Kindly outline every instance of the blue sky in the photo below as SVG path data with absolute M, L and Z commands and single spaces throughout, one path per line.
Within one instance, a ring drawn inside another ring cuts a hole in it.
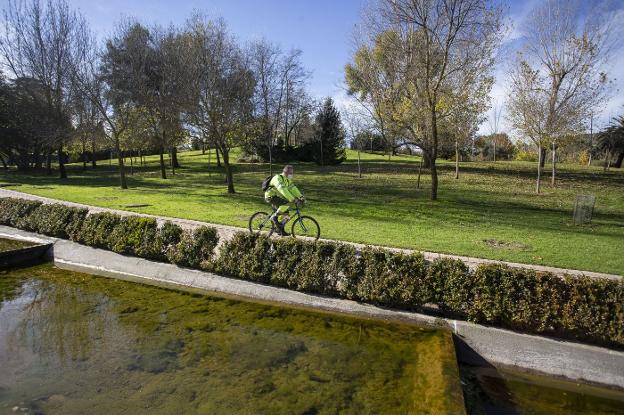
M 279 44 L 283 49 L 296 48 L 303 50 L 303 63 L 312 73 L 309 86 L 310 93 L 316 97 L 333 96 L 340 105 L 347 101 L 343 88 L 343 69 L 351 54 L 352 36 L 354 26 L 358 21 L 366 0 L 208 0 L 201 1 L 191 0 L 166 1 L 162 0 L 112 0 L 104 1 L 68 0 L 71 5 L 79 9 L 85 16 L 93 29 L 101 36 L 106 36 L 113 28 L 116 22 L 125 17 L 135 17 L 146 23 L 179 24 L 195 11 L 201 11 L 212 17 L 223 17 L 230 29 L 240 41 L 244 42 L 262 37 Z M 508 4 L 507 17 L 510 29 L 504 45 L 505 55 L 510 56 L 521 41 L 520 22 L 539 0 L 511 0 Z M 605 124 L 608 117 L 624 113 L 624 51 L 620 50 L 616 59 L 612 60 L 608 72 L 617 79 L 612 99 L 606 105 L 599 123 Z M 507 62 L 502 58 L 496 70 L 497 81 L 492 91 L 493 102 L 504 103 Z M 624 0 L 612 0 L 612 6 L 618 32 L 612 35 L 624 39 Z M 484 122 L 480 132 L 488 133 L 488 125 Z M 2 7 L 6 6 L 7 0 L 0 0 Z

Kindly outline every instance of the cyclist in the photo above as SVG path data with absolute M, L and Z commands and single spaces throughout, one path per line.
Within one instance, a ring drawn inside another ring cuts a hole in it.
M 270 218 L 274 224 L 278 233 L 283 236 L 289 235 L 284 229 L 284 225 L 289 219 L 287 211 L 296 205 L 301 206 L 304 204 L 305 200 L 302 194 L 293 182 L 294 169 L 292 165 L 287 165 L 283 168 L 282 173 L 278 174 L 271 178 L 267 189 L 264 194 L 266 202 L 270 204 L 275 211 Z

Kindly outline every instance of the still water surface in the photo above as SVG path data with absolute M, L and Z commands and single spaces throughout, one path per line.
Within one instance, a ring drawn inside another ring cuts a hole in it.
M 437 413 L 458 413 L 453 403 L 458 394 L 446 381 L 455 376 L 448 332 L 403 325 L 379 323 L 331 315 L 191 294 L 59 270 L 49 264 L 0 274 L 0 413 L 61 414 L 301 414 L 367 413 L 374 414 Z

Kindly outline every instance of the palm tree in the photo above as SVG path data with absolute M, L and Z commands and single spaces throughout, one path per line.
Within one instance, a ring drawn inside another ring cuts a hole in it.
M 618 155 L 613 167 L 620 168 L 624 159 L 624 115 L 613 119 L 614 122 L 604 130 L 598 134 L 597 141 L 597 149 L 605 153 L 605 159 L 604 170 L 607 171 L 611 166 L 611 159 L 614 155 Z

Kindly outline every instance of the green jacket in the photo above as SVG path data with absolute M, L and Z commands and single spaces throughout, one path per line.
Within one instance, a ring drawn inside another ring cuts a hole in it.
M 269 189 L 265 193 L 265 200 L 275 196 L 281 197 L 285 199 L 289 202 L 293 202 L 297 198 L 301 197 L 302 195 L 298 188 L 283 174 L 276 174 L 271 180 Z

